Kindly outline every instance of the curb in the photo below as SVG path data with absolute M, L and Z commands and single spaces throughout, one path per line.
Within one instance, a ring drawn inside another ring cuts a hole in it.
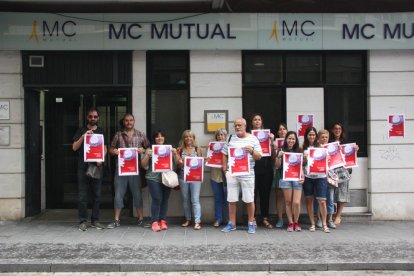
M 389 270 L 414 271 L 414 263 L 308 263 L 296 264 L 266 263 L 235 263 L 231 264 L 227 263 L 219 264 L 144 264 L 92 264 L 88 263 L 82 264 L 31 264 L 11 263 L 9 264 L 0 264 L 0 272 L 136 272 L 140 271 L 163 272 L 194 271 L 285 271 L 330 271 L 375 270 Z

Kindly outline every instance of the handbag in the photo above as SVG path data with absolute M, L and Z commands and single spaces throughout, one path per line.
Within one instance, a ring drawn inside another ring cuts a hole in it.
M 338 175 L 334 172 L 330 170 L 329 170 L 327 175 L 327 179 L 328 185 L 332 186 L 330 187 L 336 188 L 338 187 L 338 183 L 339 179 Z
M 100 179 L 101 177 L 101 169 L 100 165 L 99 167 L 94 163 L 88 163 L 88 167 L 85 174 L 89 177 L 95 179 Z
M 351 176 L 347 169 L 344 167 L 339 167 L 334 170 L 335 172 L 338 176 L 338 183 L 342 183 L 350 180 L 351 178 Z
M 165 186 L 170 188 L 174 188 L 178 186 L 179 186 L 179 184 L 178 175 L 173 171 L 165 171 L 167 172 L 162 172 L 162 182 Z

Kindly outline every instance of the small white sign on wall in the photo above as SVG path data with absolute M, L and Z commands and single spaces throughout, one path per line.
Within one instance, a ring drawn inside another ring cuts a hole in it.
M 10 118 L 10 102 L 8 101 L 0 101 L 0 120 L 9 120 Z
M 6 146 L 10 145 L 10 126 L 0 126 L 0 146 Z

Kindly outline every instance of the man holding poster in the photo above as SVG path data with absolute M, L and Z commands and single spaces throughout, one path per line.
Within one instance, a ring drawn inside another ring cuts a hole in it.
M 227 145 L 226 143 L 222 149 L 223 157 L 223 171 L 226 172 L 227 186 L 228 193 L 227 200 L 229 203 L 229 220 L 227 225 L 221 230 L 224 232 L 228 232 L 236 230 L 236 205 L 239 199 L 240 187 L 242 191 L 242 200 L 247 204 L 248 218 L 248 233 L 255 234 L 254 215 L 254 201 L 255 177 L 254 170 L 255 160 L 260 160 L 262 155 L 262 150 L 258 139 L 253 135 L 246 132 L 246 120 L 243 118 L 238 118 L 234 121 L 235 135 L 230 135 Z M 249 173 L 242 175 L 234 176 L 230 174 L 229 166 L 233 166 L 233 164 L 228 164 L 229 159 L 228 156 L 229 154 L 228 149 L 232 147 L 236 147 L 247 153 L 249 158 Z
M 124 206 L 123 200 L 128 186 L 133 198 L 133 206 L 136 210 L 138 217 L 138 223 L 140 226 L 143 222 L 143 204 L 141 190 L 141 179 L 139 175 L 120 175 L 118 169 L 116 169 L 114 183 L 115 188 L 114 209 L 114 221 L 107 226 L 108 229 L 116 228 L 120 226 L 120 217 L 121 211 Z M 109 153 L 117 157 L 120 153 L 119 149 L 132 148 L 137 149 L 138 154 L 142 154 L 146 148 L 150 146 L 150 142 L 144 133 L 134 128 L 135 119 L 133 115 L 127 112 L 122 119 L 123 126 L 123 130 L 116 133 L 112 140 Z M 116 168 L 118 168 L 118 160 L 116 160 L 117 163 Z
M 92 206 L 91 226 L 100 230 L 106 228 L 99 223 L 100 209 L 101 184 L 102 182 L 102 172 L 99 178 L 93 178 L 86 175 L 86 172 L 89 166 L 96 166 L 101 169 L 102 165 L 102 162 L 96 162 L 92 163 L 88 162 L 84 162 L 84 151 L 83 149 L 85 136 L 95 134 L 103 134 L 104 133 L 103 129 L 98 126 L 99 116 L 99 111 L 95 108 L 90 108 L 87 113 L 87 125 L 78 129 L 73 138 L 73 142 L 72 147 L 73 151 L 78 152 L 78 168 L 77 172 L 78 184 L 78 204 L 79 230 L 86 231 L 88 227 L 87 221 L 88 217 L 88 192 L 90 188 L 92 192 Z M 103 149 L 106 155 L 106 145 Z

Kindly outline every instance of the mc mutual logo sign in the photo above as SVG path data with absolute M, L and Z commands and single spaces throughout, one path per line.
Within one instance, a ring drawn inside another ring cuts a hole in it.
M 54 42 L 58 41 L 63 42 L 68 42 L 75 41 L 74 37 L 76 36 L 76 27 L 77 23 L 71 20 L 63 21 L 57 21 L 59 20 L 51 21 L 41 20 L 39 25 L 38 20 L 32 20 L 31 32 L 29 36 L 28 41 L 33 41 L 37 43 L 35 44 L 40 44 L 42 42 Z

